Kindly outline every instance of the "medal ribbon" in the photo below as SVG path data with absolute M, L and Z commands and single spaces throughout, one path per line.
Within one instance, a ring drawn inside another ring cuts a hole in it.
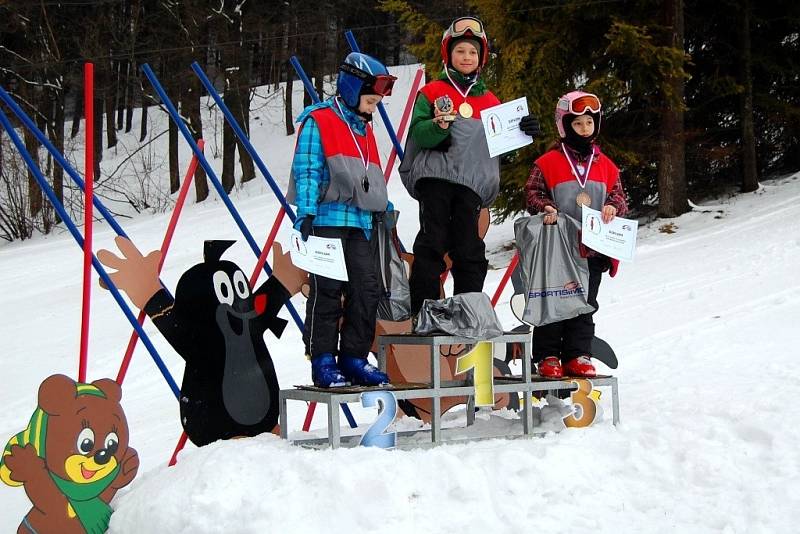
M 365 155 L 356 139 L 355 135 L 338 102 L 338 98 L 335 98 L 334 101 L 343 119 L 346 124 L 351 135 L 351 137 L 357 149 L 365 169 L 365 174 L 368 169 L 370 152 L 368 130 L 370 125 L 365 123 L 365 133 L 366 155 Z
M 575 161 L 566 149 L 564 144 L 562 142 L 561 147 L 563 152 L 568 162 L 573 173 L 581 188 L 585 188 L 595 155 L 594 149 L 589 157 L 589 162 L 584 174 L 579 172 Z
M 464 100 L 461 104 L 466 103 L 467 97 L 469 93 L 472 88 L 478 81 L 477 76 L 475 81 L 467 87 L 466 91 L 462 92 L 458 84 L 452 80 L 449 73 L 449 69 L 445 66 L 445 73 L 448 79 L 457 92 L 461 95 Z

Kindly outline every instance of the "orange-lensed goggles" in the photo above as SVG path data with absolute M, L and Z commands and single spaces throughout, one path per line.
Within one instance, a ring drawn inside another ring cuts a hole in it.
M 469 32 L 478 37 L 484 36 L 484 30 L 482 22 L 480 20 L 470 17 L 465 17 L 463 18 L 457 19 L 450 25 L 450 35 L 453 37 L 461 37 Z
M 375 94 L 381 96 L 387 96 L 391 95 L 394 83 L 397 77 L 387 74 L 373 75 L 349 64 L 344 63 L 340 66 L 340 70 L 361 79 L 364 85 L 372 88 L 371 94 Z
M 569 113 L 576 115 L 580 115 L 585 113 L 588 111 L 592 113 L 599 113 L 601 109 L 601 104 L 598 98 L 592 94 L 586 94 L 574 99 L 569 102 Z

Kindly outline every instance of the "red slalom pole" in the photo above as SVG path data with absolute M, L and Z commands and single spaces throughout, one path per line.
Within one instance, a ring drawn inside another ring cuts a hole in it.
M 516 252 L 506 270 L 491 300 L 492 307 L 494 307 L 498 301 L 501 294 L 511 276 L 519 261 L 519 254 L 520 253 Z
M 90 312 L 91 288 L 93 217 L 94 149 L 94 110 L 93 106 L 94 92 L 94 67 L 92 63 L 86 63 L 84 67 L 84 98 L 85 120 L 85 177 L 84 200 L 85 222 L 84 234 L 83 279 L 82 307 L 78 382 L 86 383 L 86 376 Z
M 186 433 L 183 432 L 168 464 L 169 467 L 174 466 L 177 461 L 177 456 L 179 452 L 183 449 L 186 443 L 188 437 Z
M 416 96 L 424 76 L 424 68 L 419 68 L 412 83 L 411 89 L 402 115 L 400 124 L 396 133 L 399 141 L 402 141 L 403 136 L 416 100 Z M 388 182 L 397 156 L 397 149 L 393 146 L 392 150 L 388 159 L 384 174 L 385 181 Z
M 197 156 L 193 155 L 178 194 L 169 223 L 162 242 L 161 249 L 162 255 L 158 267 L 158 272 L 160 273 L 172 240 L 176 226 L 184 205 L 187 194 L 199 162 Z M 122 384 L 126 375 L 133 353 L 139 338 L 138 333 L 134 330 L 131 334 L 127 348 L 116 379 L 116 383 Z M 143 325 L 146 315 L 145 311 L 140 311 L 137 319 L 139 324 Z M 201 151 L 204 149 L 204 139 L 198 139 L 198 146 Z
M 253 289 L 257 280 L 262 270 L 274 242 L 281 223 L 286 213 L 285 209 L 281 207 L 277 215 L 258 260 L 255 268 L 250 280 L 250 285 Z
M 307 412 L 302 428 L 303 431 L 306 432 L 309 430 L 314 414 L 317 403 L 314 401 L 310 402 L 308 407 Z

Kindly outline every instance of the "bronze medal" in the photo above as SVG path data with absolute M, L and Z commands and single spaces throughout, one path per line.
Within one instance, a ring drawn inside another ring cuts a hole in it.
M 459 106 L 458 111 L 461 116 L 465 118 L 471 118 L 473 115 L 473 108 L 469 103 L 465 102 Z
M 583 191 L 578 194 L 576 198 L 576 202 L 578 206 L 584 206 L 591 207 L 591 199 L 590 195 Z

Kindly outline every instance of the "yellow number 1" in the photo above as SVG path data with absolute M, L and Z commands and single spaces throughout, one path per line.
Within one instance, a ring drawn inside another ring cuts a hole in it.
M 493 387 L 493 343 L 485 341 L 479 343 L 467 354 L 458 358 L 456 366 L 456 373 L 463 373 L 473 368 L 473 379 L 475 390 L 475 406 L 493 406 L 495 403 Z

